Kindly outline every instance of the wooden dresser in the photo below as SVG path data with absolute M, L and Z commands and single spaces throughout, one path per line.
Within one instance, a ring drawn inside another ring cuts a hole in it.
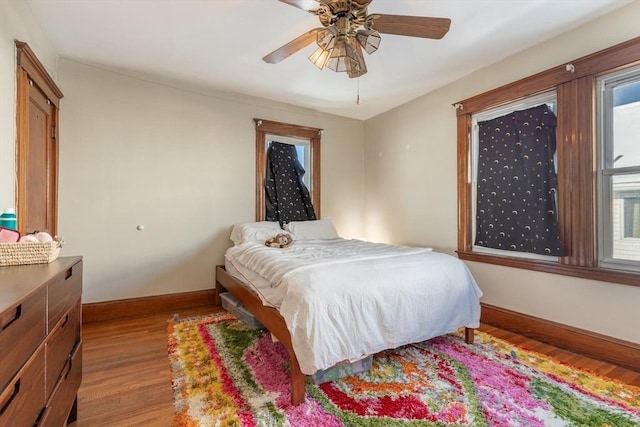
M 62 257 L 48 264 L 0 267 L 0 426 L 61 426 L 76 420 L 77 410 L 77 395 L 82 375 L 81 304 L 82 282 L 82 257 Z

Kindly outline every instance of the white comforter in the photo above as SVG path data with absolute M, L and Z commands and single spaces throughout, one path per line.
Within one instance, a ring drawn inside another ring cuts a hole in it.
M 303 373 L 310 374 L 345 360 L 353 361 L 382 350 L 424 340 L 453 331 L 462 326 L 475 328 L 479 326 L 481 292 L 465 265 L 455 257 L 422 248 L 401 247 L 354 240 L 331 239 L 327 240 L 300 240 L 288 249 L 270 248 L 258 243 L 247 243 L 229 248 L 225 257 L 227 267 L 259 295 L 264 304 L 278 308 L 291 334 L 294 349 Z

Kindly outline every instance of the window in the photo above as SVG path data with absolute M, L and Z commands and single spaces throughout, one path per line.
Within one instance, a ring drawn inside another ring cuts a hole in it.
M 303 150 L 304 162 L 299 158 L 305 169 L 305 184 L 309 189 L 316 216 L 320 219 L 320 146 L 322 129 L 277 122 L 255 118 L 256 140 L 256 221 L 263 221 L 265 217 L 265 187 L 264 183 L 266 171 L 266 154 L 269 141 L 275 140 L 296 145 L 298 156 Z
M 640 271 L 640 67 L 603 75 L 598 80 L 599 95 L 598 102 L 598 123 L 599 127 L 598 142 L 600 158 L 599 165 L 599 196 L 598 200 L 600 209 L 599 234 L 602 244 L 600 250 L 601 265 L 617 268 Z
M 312 176 L 311 178 L 313 172 L 311 166 L 311 143 L 309 139 L 287 137 L 279 135 L 266 134 L 266 143 L 265 150 L 267 150 L 271 142 L 274 141 L 294 145 L 296 149 L 298 160 L 302 165 L 306 173 L 303 178 L 304 184 L 309 188 L 311 188 Z
M 555 164 L 556 92 L 550 92 L 511 103 L 472 115 L 472 185 L 473 251 L 528 258 L 556 260 L 562 249 L 557 224 L 557 171 Z M 536 114 L 535 123 L 530 118 L 532 113 Z
M 634 95 L 640 82 L 640 37 L 454 104 L 456 108 L 458 141 L 458 256 L 462 259 L 597 280 L 640 286 L 640 262 L 632 258 L 639 253 L 638 246 L 628 247 L 637 244 L 640 180 L 640 117 L 633 110 L 638 103 Z M 540 101 L 555 110 L 557 118 L 556 138 L 557 148 L 553 161 L 557 169 L 557 218 L 563 250 L 559 256 L 547 257 L 522 252 L 487 250 L 475 244 L 477 229 L 476 216 L 482 214 L 476 211 L 477 142 L 476 125 L 483 121 L 523 108 L 532 106 Z M 600 87 L 603 96 L 596 96 Z

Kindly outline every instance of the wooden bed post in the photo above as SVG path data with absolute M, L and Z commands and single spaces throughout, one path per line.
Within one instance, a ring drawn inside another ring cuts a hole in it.
M 223 266 L 216 266 L 216 294 L 226 290 L 232 293 L 286 348 L 290 357 L 291 397 L 292 405 L 296 406 L 304 402 L 306 394 L 305 385 L 306 376 L 301 372 L 299 363 L 294 352 L 290 334 L 287 328 L 286 323 L 278 311 L 271 307 L 264 306 L 259 298 L 247 290 L 243 285 L 230 275 L 228 274 Z
M 465 342 L 469 344 L 473 344 L 474 342 L 474 329 L 472 328 L 465 327 Z
M 301 372 L 300 368 L 299 363 L 295 354 L 292 349 L 288 349 L 288 351 L 290 358 L 291 391 L 291 402 L 294 407 L 304 402 L 306 393 L 305 388 L 305 375 Z

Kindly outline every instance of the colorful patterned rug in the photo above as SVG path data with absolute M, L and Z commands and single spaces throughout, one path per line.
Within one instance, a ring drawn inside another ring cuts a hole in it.
M 172 368 L 177 426 L 406 426 L 604 426 L 640 426 L 640 389 L 605 379 L 571 367 L 477 331 L 475 344 L 467 346 L 461 335 L 453 334 L 375 354 L 371 370 L 357 375 L 318 385 L 308 380 L 306 402 L 296 407 L 290 405 L 288 354 L 280 343 L 273 343 L 270 334 L 262 330 L 250 329 L 232 315 L 223 313 L 204 317 L 169 321 L 168 329 L 168 352 Z

